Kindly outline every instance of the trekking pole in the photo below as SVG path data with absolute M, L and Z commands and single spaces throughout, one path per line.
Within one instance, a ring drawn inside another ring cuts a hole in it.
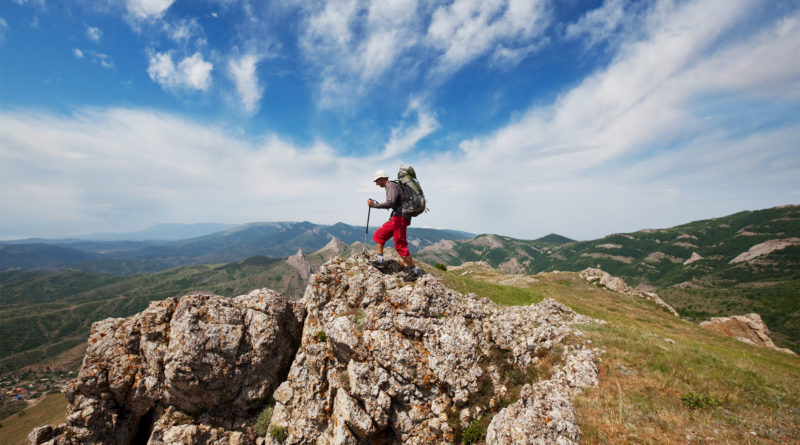
M 365 230 L 364 250 L 365 254 L 367 251 L 367 239 L 369 223 L 371 208 L 372 207 L 368 207 L 368 213 L 367 222 Z

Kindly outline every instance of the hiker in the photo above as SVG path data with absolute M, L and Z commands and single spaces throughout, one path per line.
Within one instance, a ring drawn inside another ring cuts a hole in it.
M 421 272 L 414 263 L 409 251 L 406 236 L 406 228 L 410 224 L 411 216 L 403 213 L 402 208 L 402 198 L 400 185 L 393 181 L 389 181 L 387 171 L 379 170 L 374 173 L 373 182 L 380 187 L 386 189 L 386 202 L 380 203 L 371 199 L 367 201 L 368 207 L 374 208 L 393 209 L 389 220 L 385 223 L 375 232 L 373 239 L 377 245 L 378 259 L 370 264 L 382 271 L 385 265 L 383 255 L 383 247 L 386 241 L 393 238 L 396 251 L 400 254 L 406 266 L 407 273 L 402 280 L 407 282 L 414 281 L 420 276 Z

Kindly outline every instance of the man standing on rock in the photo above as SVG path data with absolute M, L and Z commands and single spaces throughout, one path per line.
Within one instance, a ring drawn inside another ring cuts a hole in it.
M 410 223 L 411 217 L 402 212 L 402 193 L 399 183 L 388 180 L 388 174 L 383 170 L 377 170 L 374 175 L 373 181 L 380 187 L 386 189 L 386 201 L 382 204 L 369 198 L 367 202 L 368 206 L 374 208 L 392 209 L 390 219 L 375 232 L 373 239 L 377 245 L 378 259 L 372 262 L 373 266 L 383 271 L 385 267 L 383 255 L 383 247 L 386 241 L 393 237 L 395 248 L 402 258 L 408 272 L 402 279 L 407 282 L 415 281 L 421 273 L 414 263 L 409 251 L 406 236 L 406 228 Z

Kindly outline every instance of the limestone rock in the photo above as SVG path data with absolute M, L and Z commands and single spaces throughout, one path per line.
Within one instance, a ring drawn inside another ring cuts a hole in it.
M 126 444 L 135 441 L 145 443 L 151 431 L 160 431 L 160 436 L 151 438 L 151 443 L 188 443 L 179 438 L 194 438 L 205 443 L 232 443 L 246 440 L 250 412 L 262 406 L 280 382 L 296 351 L 304 310 L 273 291 L 263 289 L 231 299 L 212 295 L 191 295 L 151 303 L 145 311 L 125 319 L 107 319 L 93 324 L 86 354 L 76 379 L 70 383 L 65 394 L 69 403 L 66 424 L 35 430 L 31 435 L 31 443 L 71 443 L 73 439 L 80 443 L 94 442 Z M 201 418 L 190 426 L 180 427 L 161 418 L 165 412 L 201 413 Z
M 502 307 L 473 294 L 463 295 L 447 288 L 434 274 L 423 274 L 415 283 L 402 282 L 403 268 L 390 250 L 386 268 L 382 272 L 369 265 L 370 255 L 362 252 L 347 260 L 337 255 L 311 276 L 303 298 L 295 303 L 267 289 L 234 298 L 198 294 L 151 303 L 145 311 L 128 318 L 108 319 L 94 324 L 83 366 L 67 391 L 68 411 L 65 424 L 38 428 L 29 435 L 32 444 L 134 443 L 167 444 L 409 444 L 456 443 L 460 429 L 474 420 L 495 417 L 490 426 L 491 443 L 575 443 L 579 436 L 569 395 L 578 388 L 596 385 L 600 350 L 588 348 L 586 339 L 574 325 L 596 322 L 551 299 L 525 307 Z M 272 396 L 275 402 L 268 431 L 285 431 L 285 438 L 255 437 L 252 424 L 257 414 Z
M 493 418 L 487 430 L 486 443 L 491 444 L 507 444 L 511 445 L 544 444 L 573 445 L 578 443 L 580 436 L 579 428 L 576 424 L 573 406 L 565 389 L 553 381 L 546 381 L 524 386 L 520 394 L 520 400 L 505 408 Z
M 675 316 L 679 317 L 678 312 L 670 305 L 661 299 L 655 292 L 643 291 L 639 291 L 631 288 L 620 278 L 612 276 L 606 272 L 598 268 L 588 268 L 580 273 L 580 276 L 587 281 L 605 287 L 610 290 L 626 295 L 642 297 L 647 299 L 666 309 Z
M 552 350 L 562 351 L 564 338 L 575 336 L 573 324 L 593 321 L 552 300 L 525 307 L 502 307 L 473 295 L 461 295 L 447 288 L 435 276 L 426 274 L 414 283 L 402 283 L 401 268 L 383 274 L 370 266 L 368 255 L 360 254 L 348 259 L 338 257 L 328 262 L 312 277 L 301 301 L 307 312 L 300 348 L 286 380 L 274 394 L 276 402 L 269 428 L 286 428 L 285 444 L 453 443 L 457 437 L 451 419 L 462 417 L 467 421 L 498 410 L 500 397 L 517 398 L 507 385 L 509 375 L 535 365 Z M 586 361 L 595 361 L 596 355 L 579 347 L 569 347 L 556 365 L 566 367 L 549 384 L 555 394 L 568 394 L 571 385 L 578 387 L 595 383 L 597 365 L 581 365 Z M 577 437 L 577 427 L 560 422 L 563 437 Z M 571 405 L 558 404 L 559 409 L 572 411 Z M 523 412 L 507 414 L 510 422 Z M 574 414 L 561 414 L 565 420 Z
M 759 315 L 755 313 L 751 313 L 742 316 L 720 317 L 715 317 L 711 319 L 700 323 L 700 325 L 721 335 L 729 336 L 748 343 L 791 354 L 798 355 L 793 351 L 786 348 L 781 348 L 776 346 L 770 336 L 770 331 Z

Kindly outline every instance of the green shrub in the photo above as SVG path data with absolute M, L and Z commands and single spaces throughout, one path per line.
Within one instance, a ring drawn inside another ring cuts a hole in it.
M 470 444 L 475 443 L 483 439 L 485 431 L 478 420 L 474 420 L 472 424 L 463 431 L 462 436 L 462 444 Z
M 253 430 L 254 434 L 258 437 L 262 437 L 266 435 L 268 430 L 269 424 L 270 423 L 273 411 L 273 405 L 268 403 L 264 408 L 256 417 L 253 426 Z
M 286 439 L 287 435 L 287 428 L 285 427 L 272 427 L 269 432 L 269 436 L 273 439 L 280 441 L 282 441 Z
M 323 331 L 319 331 L 315 336 L 316 340 L 320 342 L 326 342 L 327 338 L 327 336 L 325 332 Z
M 447 266 L 441 263 L 438 263 L 438 262 L 433 266 L 436 268 L 443 271 L 447 271 Z
M 363 330 L 365 326 L 366 316 L 366 315 L 363 309 L 358 309 L 358 310 L 355 315 L 355 319 L 354 322 L 358 328 Z
M 702 393 L 695 393 L 689 392 L 681 396 L 681 401 L 683 405 L 691 409 L 698 409 L 710 407 L 715 407 L 720 406 L 722 402 L 716 399 L 706 395 Z

